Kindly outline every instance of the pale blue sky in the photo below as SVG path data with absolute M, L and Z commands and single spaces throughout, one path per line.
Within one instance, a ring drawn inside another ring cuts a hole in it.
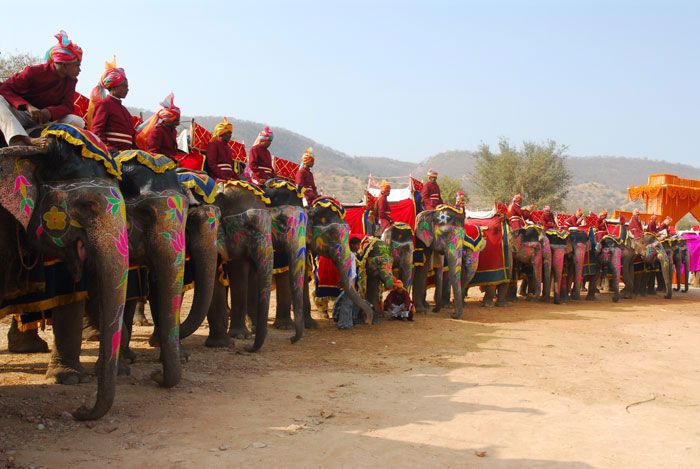
M 448 1 L 254 2 L 192 1 L 184 2 L 30 2 L 10 2 L 2 6 L 0 52 L 27 51 L 42 55 L 54 42 L 52 35 L 63 27 L 84 50 L 83 70 L 77 88 L 87 94 L 99 77 L 105 60 L 115 54 L 129 76 L 131 91 L 125 104 L 152 109 L 172 89 L 176 102 L 188 115 L 226 115 L 287 128 L 352 155 L 386 156 L 414 162 L 449 149 L 475 149 L 481 141 L 494 144 L 501 135 L 515 142 L 552 138 L 570 147 L 569 154 L 639 156 L 700 165 L 696 144 L 700 110 L 700 1 L 496 1 L 464 2 Z M 42 12 L 31 16 L 29 9 Z

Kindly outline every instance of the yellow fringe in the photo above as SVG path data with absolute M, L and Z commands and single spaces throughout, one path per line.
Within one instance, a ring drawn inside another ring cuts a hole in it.
M 78 301 L 83 300 L 87 298 L 87 292 L 73 292 L 68 294 L 62 295 L 52 298 L 24 304 L 10 305 L 0 309 L 0 316 L 33 312 L 44 311 L 60 306 L 66 305 Z

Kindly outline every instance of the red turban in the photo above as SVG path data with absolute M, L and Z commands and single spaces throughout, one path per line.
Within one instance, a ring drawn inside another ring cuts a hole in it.
M 301 159 L 302 164 L 314 163 L 315 159 L 313 153 L 312 147 L 308 147 L 310 148 L 307 148 L 304 154 Z

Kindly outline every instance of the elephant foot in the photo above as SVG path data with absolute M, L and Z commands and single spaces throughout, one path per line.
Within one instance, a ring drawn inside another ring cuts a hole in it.
M 117 372 L 118 376 L 130 376 L 131 372 L 131 369 L 129 365 L 127 360 L 123 360 L 121 356 L 120 358 L 117 365 Z
M 236 339 L 250 339 L 252 336 L 251 332 L 244 326 L 241 327 L 231 328 L 228 333 L 229 336 Z
M 227 335 L 220 337 L 215 337 L 209 336 L 205 341 L 205 346 L 212 348 L 226 348 L 232 346 L 234 343 L 234 339 Z
M 570 296 L 571 299 L 577 301 L 578 301 L 582 298 L 581 297 L 579 292 L 572 292 Z
M 440 312 L 442 308 L 439 306 L 434 306 L 432 310 L 433 313 L 438 313 Z
M 672 297 L 672 295 L 671 294 L 668 294 L 664 295 L 664 298 L 667 299 L 671 299 Z
M 490 308 L 494 307 L 494 305 L 493 301 L 489 300 L 490 301 L 484 300 L 481 302 L 481 306 L 483 307 Z
M 319 327 L 318 322 L 312 318 L 310 317 L 305 317 L 304 320 L 304 324 L 306 329 L 318 329 Z
M 461 319 L 463 315 L 463 312 L 461 311 L 455 311 L 455 312 L 451 314 L 451 318 L 454 319 Z
M 81 365 L 77 364 L 71 366 L 54 363 L 50 363 L 45 376 L 46 379 L 56 384 L 71 385 L 77 385 L 77 384 L 89 382 L 90 378 Z
M 631 293 L 628 292 L 624 293 L 623 291 L 622 298 L 625 299 L 633 299 L 634 297 L 635 296 Z
M 42 339 L 38 334 L 38 330 L 35 329 L 24 332 L 20 332 L 18 328 L 15 320 L 13 320 L 10 330 L 8 332 L 8 350 L 12 353 L 47 353 L 49 349 L 47 342 Z
M 289 330 L 294 329 L 294 323 L 291 318 L 288 317 L 284 318 L 277 317 L 273 323 L 272 327 L 277 329 L 284 330 Z
M 155 330 L 149 338 L 148 342 L 151 347 L 159 348 L 160 346 L 160 342 L 157 332 L 156 334 Z
M 496 307 L 502 307 L 500 308 L 507 307 L 508 305 L 507 301 L 499 300 L 497 300 L 495 304 Z
M 190 355 L 188 351 L 181 345 L 180 346 L 180 353 L 179 351 L 181 365 L 182 364 L 184 364 L 188 363 Z
M 144 316 L 137 316 L 135 315 L 133 319 L 133 325 L 140 326 L 153 326 L 153 323 L 146 318 L 144 314 Z
M 595 300 L 595 296 L 590 294 L 586 296 L 585 300 L 588 301 L 593 301 Z
M 614 294 L 612 297 L 612 301 L 615 303 L 619 302 L 620 296 L 619 294 Z
M 134 363 L 136 360 L 136 355 L 134 351 L 128 347 L 126 348 L 122 348 L 120 351 L 120 360 L 123 360 L 122 359 L 126 362 L 130 364 Z

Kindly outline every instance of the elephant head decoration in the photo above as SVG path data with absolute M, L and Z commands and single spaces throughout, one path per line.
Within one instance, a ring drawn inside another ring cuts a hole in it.
M 392 225 L 383 232 L 381 238 L 389 247 L 393 263 L 393 268 L 396 277 L 402 280 L 405 288 L 410 291 L 413 281 L 413 255 L 414 251 L 413 230 L 408 224 L 399 222 Z

